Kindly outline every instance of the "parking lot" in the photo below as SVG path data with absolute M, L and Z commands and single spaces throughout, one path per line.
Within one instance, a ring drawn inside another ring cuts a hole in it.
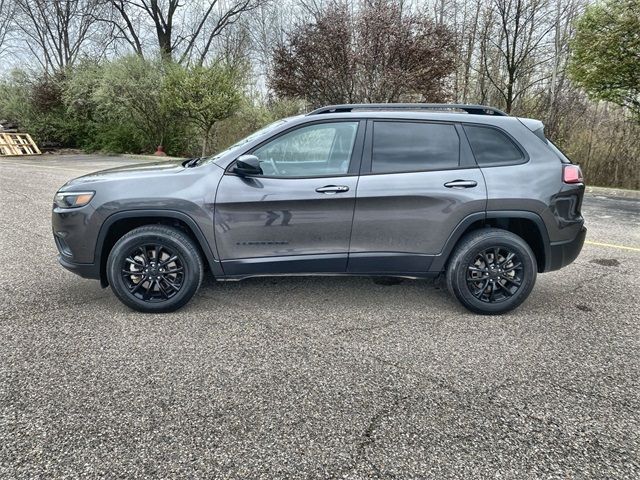
M 476 316 L 463 309 L 443 288 L 431 281 L 405 281 L 399 285 L 378 285 L 366 278 L 279 278 L 217 283 L 210 278 L 184 310 L 164 315 L 144 315 L 127 309 L 96 281 L 82 279 L 60 268 L 50 229 L 50 210 L 54 192 L 68 179 L 94 170 L 140 161 L 124 157 L 48 156 L 0 159 L 0 182 L 3 204 L 0 219 L 0 478 L 148 477 L 169 478 L 495 478 L 639 478 L 640 463 L 640 196 L 621 197 L 605 191 L 586 195 L 583 208 L 589 230 L 585 247 L 577 262 L 560 271 L 541 275 L 529 300 L 515 312 L 499 317 Z

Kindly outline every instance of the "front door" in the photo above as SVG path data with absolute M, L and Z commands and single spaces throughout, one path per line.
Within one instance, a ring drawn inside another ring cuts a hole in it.
M 442 251 L 455 227 L 468 215 L 485 212 L 487 196 L 484 178 L 474 159 L 461 126 L 449 123 L 391 120 L 375 120 L 368 127 L 355 210 L 348 271 L 352 273 L 424 273 L 430 270 L 431 263 Z
M 292 128 L 263 143 L 249 153 L 259 157 L 263 174 L 247 177 L 242 177 L 232 173 L 233 163 L 227 170 L 218 187 L 215 209 L 216 242 L 225 275 L 245 275 L 291 273 L 337 273 L 346 271 L 348 253 L 365 122 L 351 121 L 322 121 Z

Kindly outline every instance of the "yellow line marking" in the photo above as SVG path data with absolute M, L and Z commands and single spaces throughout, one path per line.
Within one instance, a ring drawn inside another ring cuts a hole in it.
M 616 248 L 634 251 L 640 252 L 640 248 L 621 245 L 612 244 L 604 243 L 589 241 L 585 241 L 585 244 L 612 248 Z

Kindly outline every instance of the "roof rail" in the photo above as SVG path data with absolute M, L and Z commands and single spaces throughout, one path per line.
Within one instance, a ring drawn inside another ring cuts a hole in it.
M 342 113 L 351 112 L 355 110 L 421 110 L 425 109 L 432 110 L 462 110 L 469 114 L 482 115 L 508 116 L 508 114 L 498 109 L 492 107 L 480 105 L 456 104 L 415 103 L 373 103 L 369 104 L 348 104 L 332 105 L 319 108 L 306 115 L 314 115 L 328 113 Z

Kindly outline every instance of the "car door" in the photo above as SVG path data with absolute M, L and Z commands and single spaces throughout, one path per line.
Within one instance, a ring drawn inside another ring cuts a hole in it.
M 428 271 L 435 256 L 442 252 L 449 236 L 460 222 L 470 214 L 485 211 L 487 196 L 484 178 L 476 164 L 462 128 L 454 123 L 393 120 L 369 120 L 355 210 L 348 271 L 354 273 L 423 273 Z
M 215 208 L 215 228 L 218 253 L 226 275 L 253 275 L 257 274 L 346 272 L 346 267 L 358 176 L 366 121 L 352 120 L 320 121 L 292 128 L 264 142 L 248 153 L 258 157 L 263 174 L 253 176 L 239 176 L 233 172 L 233 162 L 227 169 L 218 186 Z

